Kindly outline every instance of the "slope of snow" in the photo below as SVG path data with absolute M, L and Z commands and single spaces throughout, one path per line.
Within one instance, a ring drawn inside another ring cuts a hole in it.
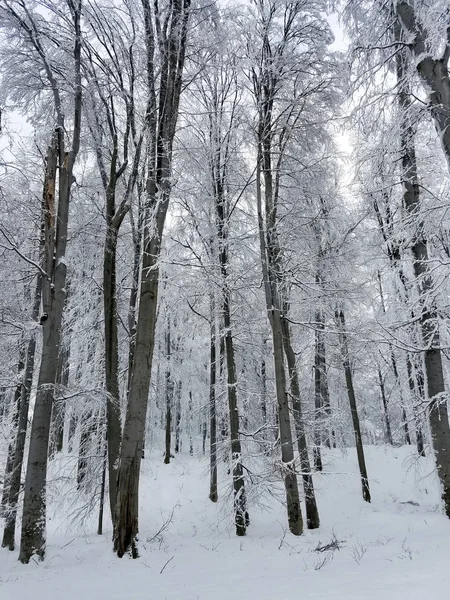
M 269 508 L 267 500 L 258 506 L 250 506 L 251 525 L 245 538 L 234 537 L 228 499 L 213 505 L 208 499 L 207 461 L 179 455 L 170 465 L 163 465 L 160 457 L 144 461 L 141 491 L 141 556 L 138 560 L 118 559 L 112 554 L 110 525 L 103 536 L 95 535 L 96 510 L 81 529 L 67 531 L 67 520 L 50 508 L 48 545 L 45 562 L 22 565 L 17 561 L 17 552 L 0 551 L 0 600 L 223 600 L 292 600 L 430 600 L 447 598 L 450 584 L 450 522 L 441 513 L 438 488 L 431 458 L 417 460 L 411 447 L 397 448 L 367 447 L 367 460 L 373 501 L 370 506 L 362 501 L 354 449 L 344 454 L 337 450 L 325 452 L 325 473 L 315 477 L 321 522 L 320 530 L 306 532 L 299 538 L 287 532 L 285 509 L 274 497 Z M 334 535 L 340 549 L 318 552 L 314 549 L 330 542 Z M 230 491 L 225 468 L 221 474 L 223 497 Z M 173 513 L 165 530 L 154 536 Z

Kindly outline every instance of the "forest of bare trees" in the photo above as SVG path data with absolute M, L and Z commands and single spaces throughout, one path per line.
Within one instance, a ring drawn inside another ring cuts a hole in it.
M 326 0 L 262 0 L 205 2 L 189 0 L 0 0 L 0 430 L 2 547 L 18 551 L 21 563 L 46 558 L 48 503 L 63 503 L 67 521 L 81 522 L 94 513 L 99 535 L 106 529 L 115 555 L 139 557 L 142 540 L 140 482 L 144 462 L 176 463 L 182 454 L 201 459 L 205 472 L 203 493 L 214 504 L 227 505 L 226 519 L 240 538 L 252 530 L 254 509 L 274 495 L 283 506 L 286 527 L 294 537 L 321 527 L 320 494 L 327 494 L 327 456 L 334 450 L 355 449 L 354 471 L 363 505 L 374 499 L 367 446 L 412 447 L 417 462 L 432 456 L 442 492 L 442 510 L 450 519 L 450 431 L 447 402 L 449 380 L 450 165 L 450 9 L 447 0 L 349 0 L 331 8 Z

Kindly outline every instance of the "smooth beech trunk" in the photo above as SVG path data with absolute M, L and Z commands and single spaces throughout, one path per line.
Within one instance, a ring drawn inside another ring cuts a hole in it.
M 428 401 L 428 411 L 437 470 L 441 485 L 445 513 L 450 519 L 450 431 L 440 343 L 439 327 L 437 309 L 433 296 L 434 284 L 428 263 L 428 250 L 424 226 L 420 212 L 421 208 L 420 189 L 414 141 L 414 131 L 411 121 L 411 100 L 407 80 L 407 56 L 404 51 L 397 53 L 396 59 L 398 86 L 398 100 L 401 113 L 400 147 L 404 206 L 408 219 L 409 226 L 413 233 L 411 246 L 414 262 L 414 270 L 419 289 L 420 312 L 419 317 L 424 348 L 424 359 Z M 443 123 L 447 126 L 442 139 L 446 151 L 450 152 L 449 118 L 443 105 L 442 110 Z M 448 90 L 447 107 L 450 107 L 450 86 L 447 73 L 447 80 L 440 83 Z M 441 76 L 440 66 L 433 73 L 433 78 L 428 83 L 432 85 L 435 77 Z M 426 58 L 422 60 L 422 68 L 428 70 L 430 63 Z M 401 37 L 397 26 L 396 39 Z M 434 93 L 430 99 L 437 99 Z M 405 10 L 404 3 L 399 3 Z
M 157 2 L 152 7 L 149 0 L 142 0 L 145 30 L 146 56 L 146 73 L 148 86 L 149 146 L 149 169 L 146 190 L 146 199 L 138 314 L 134 352 L 120 455 L 117 494 L 114 522 L 114 550 L 120 558 L 129 550 L 133 558 L 137 558 L 139 476 L 145 435 L 145 429 L 155 336 L 159 281 L 159 260 L 164 226 L 170 198 L 171 184 L 172 149 L 178 115 L 187 38 L 187 28 L 190 9 L 190 0 L 174 0 L 170 5 L 162 23 Z M 161 65 L 155 66 L 155 47 L 161 50 Z M 159 90 L 157 99 L 156 87 L 159 72 Z

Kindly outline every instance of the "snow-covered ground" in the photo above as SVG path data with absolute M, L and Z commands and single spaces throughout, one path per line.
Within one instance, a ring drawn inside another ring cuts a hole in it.
M 141 491 L 141 557 L 134 561 L 128 558 L 118 559 L 112 554 L 109 525 L 103 536 L 95 535 L 95 513 L 85 524 L 85 529 L 67 531 L 67 522 L 50 508 L 47 555 L 43 563 L 19 564 L 16 552 L 0 551 L 0 600 L 275 600 L 444 600 L 450 597 L 450 522 L 442 515 L 439 505 L 439 493 L 431 458 L 416 460 L 413 448 L 368 447 L 366 451 L 372 498 L 372 505 L 364 503 L 361 496 L 354 450 L 350 449 L 344 454 L 338 450 L 325 452 L 325 473 L 315 477 L 321 522 L 321 529 L 296 537 L 287 532 L 284 507 L 273 498 L 269 509 L 266 500 L 257 507 L 250 506 L 251 525 L 245 538 L 234 536 L 227 501 L 214 506 L 208 499 L 207 461 L 180 455 L 168 467 L 159 459 L 145 460 Z M 314 549 L 330 542 L 335 537 L 340 549 L 319 552 Z M 224 471 L 222 478 L 222 492 L 228 491 L 229 479 Z M 154 536 L 173 511 L 172 519 L 164 531 Z

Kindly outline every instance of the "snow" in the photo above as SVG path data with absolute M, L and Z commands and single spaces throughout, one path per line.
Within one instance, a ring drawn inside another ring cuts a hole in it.
M 47 554 L 43 563 L 19 564 L 16 552 L 2 551 L 0 562 L 0 600 L 230 600 L 295 600 L 381 600 L 441 600 L 447 598 L 450 581 L 450 523 L 441 512 L 438 487 L 431 457 L 416 459 L 413 447 L 392 448 L 367 446 L 367 462 L 373 501 L 370 506 L 362 501 L 354 449 L 324 451 L 325 473 L 314 476 L 322 525 L 319 530 L 307 531 L 299 538 L 286 531 L 286 518 L 282 504 L 272 499 L 270 508 L 250 506 L 251 525 L 245 538 L 234 537 L 228 501 L 223 499 L 216 506 L 208 500 L 207 460 L 178 455 L 170 465 L 164 465 L 159 455 L 144 461 L 141 489 L 141 557 L 134 561 L 128 558 L 119 559 L 111 552 L 110 527 L 102 537 L 95 534 L 96 513 L 85 523 L 86 530 L 68 531 L 64 520 L 50 505 Z M 330 542 L 334 534 L 341 549 L 317 553 L 316 547 Z M 223 467 L 220 474 L 222 486 L 219 492 L 224 498 L 229 490 L 229 477 Z M 156 533 L 173 510 L 173 517 L 167 528 L 154 539 Z

